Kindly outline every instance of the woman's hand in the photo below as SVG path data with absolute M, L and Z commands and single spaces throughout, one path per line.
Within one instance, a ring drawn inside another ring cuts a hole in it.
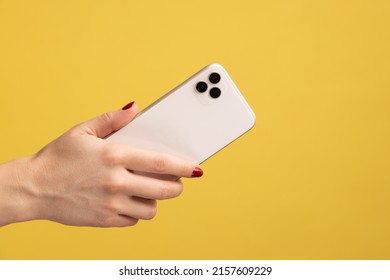
M 25 158 L 0 165 L 0 225 L 26 220 L 37 219 L 46 219 L 69 225 L 86 226 L 114 227 L 135 225 L 139 219 L 152 219 L 156 214 L 156 200 L 168 199 L 178 196 L 182 191 L 183 187 L 181 181 L 170 181 L 156 179 L 135 174 L 135 171 L 173 175 L 179 177 L 200 177 L 202 172 L 198 165 L 169 155 L 136 149 L 120 144 L 101 139 L 128 124 L 137 115 L 137 105 L 131 102 L 121 110 L 104 114 L 96 118 L 76 126 L 46 146 L 32 157 Z

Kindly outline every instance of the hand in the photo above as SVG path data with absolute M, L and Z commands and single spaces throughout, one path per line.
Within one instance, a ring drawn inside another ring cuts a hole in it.
M 84 226 L 115 227 L 135 225 L 139 219 L 152 219 L 156 214 L 156 200 L 169 199 L 177 196 L 182 192 L 183 186 L 180 180 L 176 181 L 160 180 L 135 174 L 135 171 L 173 175 L 179 177 L 198 177 L 202 175 L 202 171 L 197 164 L 165 154 L 137 149 L 102 139 L 106 136 L 128 124 L 137 115 L 137 108 L 136 103 L 123 108 L 127 109 L 104 114 L 96 118 L 76 126 L 46 146 L 36 154 L 19 162 L 7 164 L 0 166 L 0 196 L 7 195 L 1 193 L 1 167 L 15 170 L 12 182 L 19 190 L 19 201 L 23 202 L 24 208 L 29 214 L 25 217 L 18 215 L 13 220 L 45 219 L 69 225 Z M 3 225 L 12 222 L 8 219 L 3 217 Z M 2 216 L 0 212 L 0 226 L 2 223 Z

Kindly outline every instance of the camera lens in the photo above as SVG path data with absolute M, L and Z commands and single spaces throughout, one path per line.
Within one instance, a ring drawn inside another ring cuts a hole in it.
M 196 85 L 196 88 L 198 92 L 202 93 L 206 91 L 208 87 L 206 83 L 202 81 L 200 83 L 199 81 Z
M 214 84 L 217 84 L 220 80 L 221 78 L 219 74 L 215 72 L 213 73 L 211 73 L 209 77 L 209 81 Z
M 215 87 L 214 87 L 210 89 L 210 93 L 209 91 L 211 97 L 214 98 L 218 98 L 221 94 L 221 90 L 219 88 Z

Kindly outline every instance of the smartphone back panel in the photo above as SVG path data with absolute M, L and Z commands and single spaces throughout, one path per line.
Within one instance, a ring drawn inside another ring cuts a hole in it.
M 255 124 L 255 115 L 223 67 L 217 64 L 207 66 L 145 109 L 128 125 L 108 137 L 109 140 L 126 144 L 133 147 L 167 153 L 201 163 L 250 129 Z

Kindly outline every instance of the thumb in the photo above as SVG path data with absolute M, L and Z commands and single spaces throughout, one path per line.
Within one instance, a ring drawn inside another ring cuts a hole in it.
M 138 110 L 138 106 L 133 101 L 125 106 L 120 110 L 105 113 L 95 118 L 85 122 L 78 126 L 78 128 L 89 134 L 96 136 L 100 138 L 104 138 L 113 132 L 120 129 L 132 121 L 137 114 Z

